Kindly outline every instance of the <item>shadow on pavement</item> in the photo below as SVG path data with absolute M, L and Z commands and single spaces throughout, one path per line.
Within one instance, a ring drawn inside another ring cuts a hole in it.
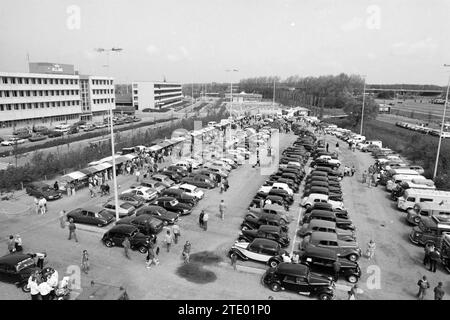
M 181 277 L 191 282 L 202 284 L 213 282 L 217 279 L 217 277 L 214 272 L 205 269 L 204 266 L 211 265 L 215 265 L 222 261 L 223 259 L 215 253 L 206 251 L 195 253 L 190 256 L 190 262 L 182 265 L 177 269 L 176 273 Z

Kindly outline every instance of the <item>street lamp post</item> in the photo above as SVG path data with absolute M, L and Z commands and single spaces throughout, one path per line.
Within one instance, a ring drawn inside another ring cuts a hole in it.
M 364 76 L 364 80 L 363 95 L 362 107 L 361 120 L 360 135 L 362 135 L 363 127 L 364 108 L 365 106 L 365 97 L 366 81 L 366 76 Z
M 118 194 L 117 181 L 116 172 L 115 151 L 114 142 L 113 119 L 113 112 L 112 103 L 110 104 L 109 113 L 110 130 L 111 146 L 112 157 L 113 185 L 114 193 L 115 209 L 116 221 L 120 220 L 119 219 L 119 207 Z M 118 52 L 122 51 L 122 48 L 113 48 L 109 49 L 99 48 L 95 50 L 101 53 L 106 52 L 107 56 L 107 77 L 109 78 L 110 65 L 109 62 L 109 52 Z
M 437 152 L 435 165 L 433 177 L 433 181 L 436 178 L 437 174 L 438 164 L 439 160 L 441 143 L 442 139 L 443 132 L 445 119 L 447 106 L 448 102 L 448 97 L 450 85 L 450 75 L 447 86 L 446 95 L 444 106 L 444 110 L 442 119 L 440 132 L 438 146 Z M 450 65 L 444 64 L 444 67 L 450 67 Z
M 232 96 L 233 92 L 232 87 L 232 79 L 230 82 L 230 117 L 233 111 L 233 103 Z M 224 132 L 223 146 L 223 150 L 225 153 L 226 149 L 226 138 L 225 140 L 226 135 L 226 131 Z M 228 72 L 237 72 L 240 70 L 234 69 L 229 69 L 225 71 Z M 225 129 L 226 130 L 226 126 Z

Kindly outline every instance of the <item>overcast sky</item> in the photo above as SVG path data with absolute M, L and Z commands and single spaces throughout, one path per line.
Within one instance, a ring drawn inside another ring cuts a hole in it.
M 106 74 L 106 57 L 94 52 L 95 47 L 122 47 L 123 53 L 111 56 L 110 73 L 121 83 L 137 80 L 162 80 L 182 82 L 226 82 L 248 77 L 276 75 L 284 78 L 291 75 L 314 76 L 344 72 L 367 75 L 367 83 L 412 83 L 445 85 L 450 70 L 444 70 L 443 63 L 450 64 L 450 1 L 446 0 L 372 0 L 176 0 L 84 0 L 0 0 L 0 71 L 15 72 L 27 72 L 27 52 L 31 61 L 55 62 L 75 64 L 76 69 L 85 74 Z M 239 69 L 238 73 L 226 73 L 229 68 Z

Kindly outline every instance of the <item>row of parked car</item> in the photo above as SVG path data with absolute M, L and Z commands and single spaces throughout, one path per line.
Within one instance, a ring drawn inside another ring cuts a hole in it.
M 388 148 L 382 148 L 378 146 L 371 146 L 370 151 L 375 159 L 375 164 L 382 169 L 378 181 L 381 185 L 386 186 L 386 190 L 391 194 L 390 198 L 397 202 L 397 208 L 402 211 L 406 211 L 405 220 L 408 226 L 413 226 L 408 237 L 413 244 L 424 246 L 434 245 L 438 250 L 440 254 L 442 264 L 450 273 L 450 192 L 443 190 L 437 190 L 434 181 L 423 176 L 425 170 L 419 165 L 409 164 L 401 158 L 399 154 Z
M 396 122 L 395 125 L 399 127 L 407 129 L 425 134 L 427 134 L 439 137 L 440 133 L 440 129 L 434 129 L 423 125 L 419 125 L 405 122 Z M 442 138 L 449 138 L 450 136 L 450 132 L 446 131 L 442 132 Z

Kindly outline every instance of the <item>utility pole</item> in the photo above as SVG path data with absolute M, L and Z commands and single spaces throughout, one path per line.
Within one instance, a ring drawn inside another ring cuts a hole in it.
M 437 174 L 438 164 L 439 160 L 441 143 L 442 139 L 443 132 L 445 119 L 447 106 L 448 102 L 448 97 L 450 85 L 450 75 L 447 86 L 446 95 L 444 106 L 443 116 L 442 119 L 440 132 L 438 146 L 437 152 L 435 165 L 433 177 L 433 181 L 436 178 Z M 450 65 L 444 64 L 444 67 L 450 67 Z
M 366 80 L 366 76 L 364 76 L 364 80 L 363 93 L 362 110 L 361 116 L 361 120 L 360 135 L 362 135 L 363 127 L 364 108 L 365 106 L 365 96 Z
M 110 134 L 111 141 L 112 163 L 113 185 L 114 193 L 115 209 L 116 221 L 120 220 L 119 213 L 119 207 L 117 181 L 116 173 L 115 150 L 114 142 L 113 119 L 113 110 L 112 103 L 110 103 L 109 112 Z M 109 84 L 110 78 L 109 74 L 110 72 L 110 67 L 109 56 L 110 52 L 120 52 L 124 49 L 120 48 L 113 48 L 109 49 L 99 48 L 95 50 L 101 53 L 106 52 L 107 56 L 107 80 Z

